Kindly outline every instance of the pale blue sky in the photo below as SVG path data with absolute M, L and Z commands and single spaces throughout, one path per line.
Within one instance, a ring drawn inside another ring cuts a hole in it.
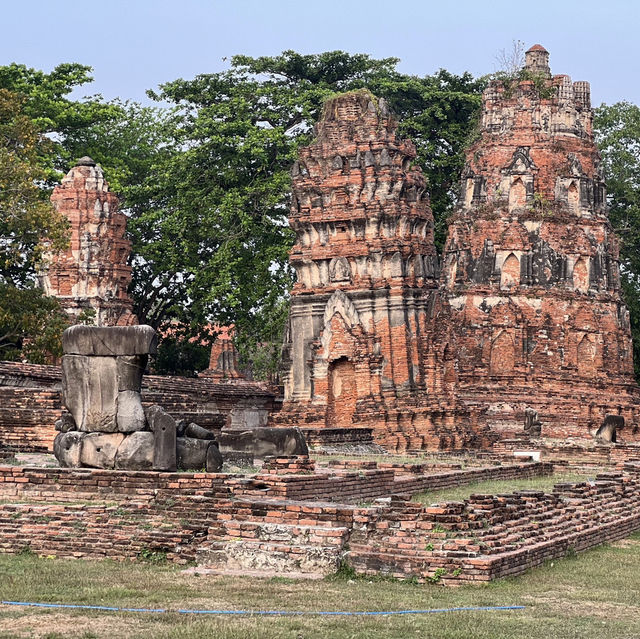
M 81 94 L 100 92 L 107 98 L 119 97 L 142 100 L 145 90 L 171 80 L 225 69 L 223 58 L 238 53 L 253 55 L 274 55 L 289 48 L 306 54 L 338 49 L 380 57 L 400 57 L 400 71 L 419 75 L 430 74 L 442 67 L 459 74 L 466 70 L 478 76 L 496 70 L 496 54 L 519 38 L 529 46 L 538 42 L 550 50 L 552 72 L 591 82 L 593 104 L 612 103 L 624 99 L 640 104 L 638 69 L 640 62 L 640 0 L 544 0 L 524 2 L 516 0 L 392 1 L 317 0 L 313 2 L 281 0 L 104 0 L 100 3 L 76 0 L 0 0 L 0 64 L 17 62 L 48 71 L 61 62 L 80 62 L 94 67 L 95 82 Z

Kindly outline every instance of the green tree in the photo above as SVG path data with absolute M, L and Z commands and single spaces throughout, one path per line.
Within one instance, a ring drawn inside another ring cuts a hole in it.
M 61 354 L 61 335 L 68 322 L 56 299 L 46 297 L 34 285 L 35 272 L 46 250 L 62 249 L 67 243 L 67 222 L 50 204 L 46 193 L 38 185 L 46 179 L 46 173 L 40 163 L 40 157 L 49 151 L 49 141 L 38 131 L 33 122 L 24 112 L 24 98 L 5 89 L 0 89 L 0 359 L 22 359 L 42 363 Z
M 55 298 L 44 296 L 41 290 L 32 286 L 21 289 L 0 282 L 0 360 L 20 360 L 24 359 L 33 363 L 46 363 L 62 355 L 61 335 L 69 323 L 68 317 Z
M 171 335 L 163 338 L 159 343 L 157 355 L 153 360 L 153 368 L 155 373 L 159 374 L 192 377 L 198 372 L 208 368 L 211 347 L 201 344 L 198 339 L 194 341 L 180 336 Z
M 0 66 L 0 88 L 19 95 L 23 101 L 22 115 L 30 119 L 36 131 L 47 136 L 50 144 L 41 147 L 38 159 L 40 167 L 46 172 L 46 183 L 50 188 L 61 178 L 60 171 L 66 171 L 77 157 L 75 146 L 67 144 L 67 140 L 80 132 L 118 116 L 118 104 L 105 103 L 99 95 L 81 100 L 74 100 L 67 97 L 74 89 L 92 81 L 90 67 L 75 63 L 60 64 L 48 73 L 19 64 L 13 63 L 5 66 Z
M 597 142 L 601 152 L 608 194 L 609 218 L 621 241 L 620 261 L 621 265 L 621 282 L 626 303 L 629 308 L 634 346 L 634 359 L 636 376 L 640 382 L 640 107 L 627 102 L 621 102 L 611 105 L 602 105 L 595 110 L 594 126 Z
M 49 147 L 49 141 L 35 127 L 32 120 L 23 113 L 24 101 L 22 97 L 4 89 L 0 89 L 0 282 L 18 287 L 33 283 L 36 268 L 46 249 L 59 250 L 67 244 L 67 222 L 50 204 L 46 193 L 38 185 L 47 177 L 39 162 L 39 158 Z
M 157 157 L 165 155 L 169 150 L 166 123 L 171 113 L 171 109 L 144 107 L 133 102 L 113 101 L 106 104 L 99 95 L 77 101 L 68 97 L 73 89 L 91 81 L 90 67 L 73 63 L 59 65 L 49 74 L 17 64 L 0 67 L 0 91 L 3 96 L 12 96 L 10 104 L 3 98 L 1 118 L 4 144 L 0 156 L 4 171 L 0 179 L 0 202 L 4 207 L 0 225 L 3 241 L 0 249 L 12 259 L 0 254 L 6 266 L 4 279 L 20 287 L 33 283 L 34 269 L 45 248 L 55 251 L 63 246 L 61 232 L 64 228 L 64 219 L 57 215 L 48 200 L 51 189 L 80 156 L 90 155 L 102 165 L 112 189 L 120 196 L 125 212 L 135 215 L 147 207 L 156 208 L 156 202 L 148 196 L 145 179 Z M 4 214 L 10 206 L 20 212 L 20 216 Z M 147 272 L 151 265 L 139 260 L 140 271 Z M 9 179 L 14 180 L 11 188 L 6 184 Z M 18 133 L 24 140 L 16 143 Z

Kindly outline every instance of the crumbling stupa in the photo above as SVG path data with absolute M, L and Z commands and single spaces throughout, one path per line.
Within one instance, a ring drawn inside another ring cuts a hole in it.
M 639 393 L 633 377 L 632 348 L 628 313 L 620 294 L 618 243 L 607 216 L 604 181 L 593 136 L 589 83 L 572 81 L 567 75 L 550 76 L 548 52 L 537 44 L 526 53 L 526 66 L 514 81 L 493 81 L 484 92 L 478 140 L 467 150 L 458 209 L 452 218 L 444 251 L 441 296 L 446 307 L 434 325 L 434 344 L 446 342 L 456 358 L 452 377 L 456 399 L 466 409 L 480 412 L 478 419 L 502 436 L 539 435 L 556 438 L 596 436 L 607 414 L 623 415 L 626 425 L 619 435 L 634 440 L 638 422 Z
M 41 274 L 41 285 L 47 295 L 56 296 L 68 314 L 75 320 L 84 311 L 94 310 L 93 323 L 99 326 L 124 326 L 137 324 L 137 319 L 133 312 L 133 303 L 127 292 L 131 279 L 131 267 L 127 264 L 132 244 L 125 238 L 126 216 L 118 211 L 118 197 L 111 192 L 100 167 L 90 157 L 82 157 L 54 190 L 51 200 L 55 207 L 69 219 L 71 230 L 70 248 L 58 254 L 50 256 L 46 271 Z
M 292 294 L 289 325 L 285 345 L 285 405 L 276 418 L 279 424 L 299 425 L 307 429 L 372 427 L 378 441 L 390 449 L 439 446 L 442 429 L 447 430 L 427 391 L 428 364 L 425 351 L 429 300 L 438 283 L 438 260 L 433 240 L 433 220 L 423 175 L 413 164 L 417 151 L 411 141 L 396 139 L 395 123 L 385 102 L 364 91 L 355 91 L 329 100 L 316 130 L 316 141 L 302 150 L 292 172 L 293 194 L 290 221 L 297 238 L 289 256 L 298 276 Z M 468 444 L 463 426 L 458 433 L 449 428 L 449 437 Z

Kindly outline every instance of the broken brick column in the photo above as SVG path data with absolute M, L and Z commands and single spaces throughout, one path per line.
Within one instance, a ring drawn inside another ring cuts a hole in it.
M 198 377 L 205 377 L 217 380 L 227 380 L 244 379 L 245 375 L 239 370 L 238 357 L 238 353 L 233 342 L 234 333 L 235 333 L 233 326 L 223 326 L 221 327 L 216 327 L 216 336 L 211 348 L 210 359 L 209 365 L 207 369 L 199 373 Z
M 607 216 L 604 181 L 593 136 L 589 83 L 572 81 L 567 75 L 550 75 L 547 52 L 538 44 L 526 53 L 526 66 L 518 76 L 508 81 L 492 81 L 485 91 L 477 139 L 467 151 L 459 207 L 451 219 L 443 257 L 442 300 L 446 308 L 439 318 L 431 344 L 439 355 L 438 366 L 441 388 L 450 390 L 463 405 L 501 436 L 521 435 L 534 424 L 543 437 L 594 437 L 608 414 L 623 416 L 626 424 L 619 435 L 624 439 L 637 439 L 639 395 L 634 381 L 629 315 L 621 297 L 618 243 Z
M 366 91 L 356 91 L 328 99 L 312 145 L 302 149 L 292 171 L 293 192 L 290 223 L 297 236 L 289 258 L 298 275 L 293 291 L 285 350 L 285 402 L 275 422 L 309 428 L 331 428 L 372 427 L 376 440 L 391 449 L 421 448 L 432 435 L 426 413 L 427 400 L 423 348 L 427 302 L 437 282 L 438 261 L 433 241 L 433 221 L 423 175 L 413 164 L 416 154 L 413 143 L 396 139 L 396 125 L 385 102 Z
M 126 216 L 118 211 L 118 198 L 111 192 L 100 167 L 90 157 L 83 157 L 54 190 L 51 199 L 53 205 L 69 219 L 71 234 L 70 246 L 66 251 L 50 256 L 46 271 L 40 275 L 41 284 L 46 294 L 57 297 L 65 311 L 75 320 L 84 311 L 95 311 L 93 323 L 99 326 L 124 326 L 138 324 L 137 319 L 133 312 L 133 303 L 127 292 L 131 279 L 131 267 L 127 264 L 132 245 L 125 236 Z

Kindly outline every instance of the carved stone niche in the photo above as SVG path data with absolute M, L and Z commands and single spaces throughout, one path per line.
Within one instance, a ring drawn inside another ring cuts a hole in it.
M 508 200 L 509 211 L 524 208 L 534 195 L 534 189 L 535 175 L 538 169 L 529 155 L 529 147 L 520 146 L 515 151 L 510 162 L 502 170 L 502 178 L 500 183 L 499 190 Z
M 349 263 L 345 257 L 341 257 L 332 259 L 329 266 L 329 277 L 332 282 L 349 282 L 351 279 L 351 269 Z

